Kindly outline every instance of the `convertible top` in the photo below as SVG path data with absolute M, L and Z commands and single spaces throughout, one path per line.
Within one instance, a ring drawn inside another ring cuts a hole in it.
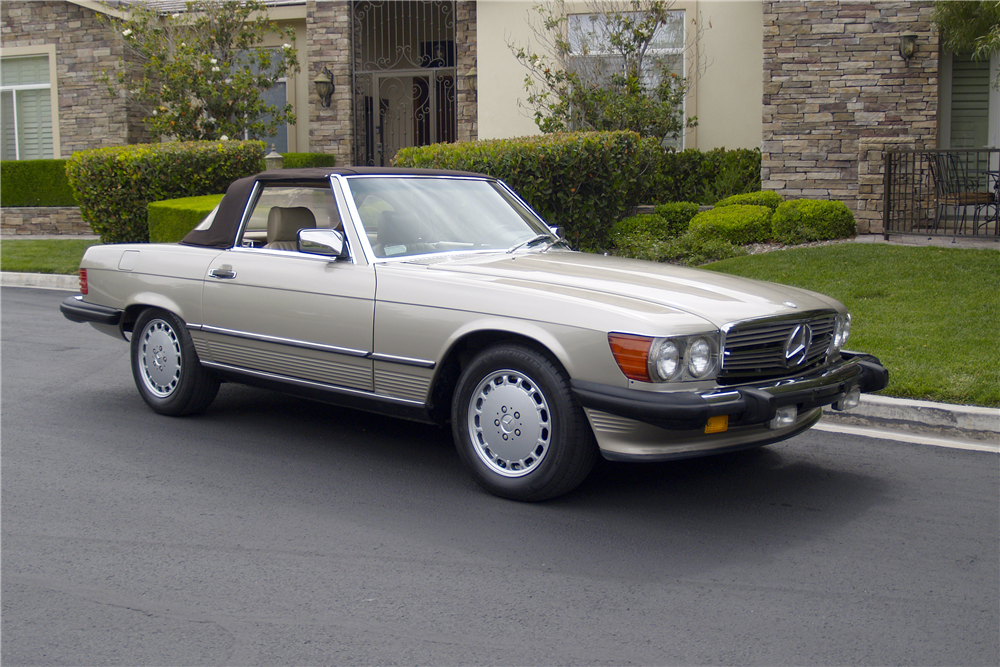
M 225 249 L 233 246 L 247 205 L 257 183 L 270 184 L 329 184 L 330 177 L 334 175 L 353 176 L 364 175 L 421 176 L 446 176 L 470 178 L 491 178 L 482 174 L 459 171 L 373 167 L 325 168 L 307 168 L 267 171 L 235 181 L 228 188 L 212 223 L 208 228 L 191 230 L 180 244 Z

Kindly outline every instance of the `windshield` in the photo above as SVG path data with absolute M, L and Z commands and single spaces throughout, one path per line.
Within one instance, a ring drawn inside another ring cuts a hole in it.
M 359 213 L 375 257 L 384 258 L 461 251 L 508 250 L 522 244 L 526 247 L 534 247 L 534 243 L 524 243 L 539 237 L 552 241 L 557 240 L 543 221 L 501 186 L 488 180 L 436 177 L 413 177 L 357 176 L 348 179 L 350 192 Z

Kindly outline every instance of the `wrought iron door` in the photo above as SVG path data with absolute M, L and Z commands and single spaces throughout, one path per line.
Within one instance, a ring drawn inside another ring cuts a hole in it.
M 387 166 L 400 148 L 455 141 L 457 122 L 455 86 L 455 2 L 440 0 L 362 0 L 353 4 L 355 124 L 355 165 Z

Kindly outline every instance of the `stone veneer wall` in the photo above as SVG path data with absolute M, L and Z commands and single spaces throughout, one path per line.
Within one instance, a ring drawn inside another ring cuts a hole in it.
M 308 73 L 303 68 L 303 74 L 310 83 L 309 136 L 310 151 L 337 155 L 338 166 L 354 165 L 354 124 L 362 121 L 353 107 L 353 76 L 352 3 L 348 0 L 307 0 L 307 51 Z M 476 95 L 469 90 L 465 75 L 474 65 L 477 56 L 476 45 L 477 21 L 476 0 L 457 0 L 456 5 L 457 137 L 460 142 L 478 139 L 478 112 Z M 321 106 L 312 88 L 311 82 L 325 66 L 333 72 L 335 91 L 329 108 Z
M 7 237 L 42 235 L 89 235 L 93 233 L 88 223 L 83 220 L 78 207 L 9 207 L 0 209 L 0 235 Z
M 58 95 L 60 146 L 61 157 L 66 158 L 80 150 L 148 141 L 148 136 L 133 113 L 130 117 L 124 100 L 112 97 L 107 87 L 96 80 L 102 70 L 114 71 L 123 50 L 115 42 L 111 31 L 105 28 L 94 11 L 62 0 L 41 2 L 36 1 L 6 0 L 0 4 L 0 37 L 5 48 L 55 44 L 57 81 L 53 83 L 53 92 Z
M 887 143 L 909 148 L 932 148 L 936 146 L 938 98 L 938 36 L 930 20 L 933 2 L 778 1 L 763 2 L 764 91 L 763 106 L 762 189 L 779 191 L 784 197 L 826 198 L 842 200 L 855 212 L 860 234 L 882 232 L 882 152 Z M 907 31 L 917 34 L 917 52 L 908 62 L 898 53 L 899 36 Z

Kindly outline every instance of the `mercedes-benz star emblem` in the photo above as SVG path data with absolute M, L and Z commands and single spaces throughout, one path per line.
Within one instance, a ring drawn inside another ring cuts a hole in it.
M 806 360 L 812 340 L 812 330 L 807 324 L 800 324 L 795 327 L 786 341 L 784 354 L 787 367 L 792 367 L 800 365 Z

